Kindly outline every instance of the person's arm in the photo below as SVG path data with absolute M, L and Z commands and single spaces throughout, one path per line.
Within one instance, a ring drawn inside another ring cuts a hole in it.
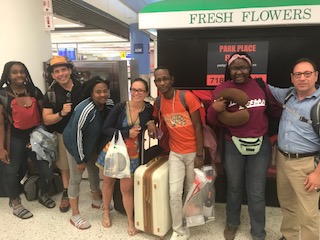
M 3 105 L 0 104 L 0 160 L 4 163 L 9 164 L 10 162 L 9 155 L 7 151 L 4 146 L 5 146 L 5 131 L 4 114 L 4 109 Z
M 223 111 L 226 109 L 226 105 L 225 100 L 221 98 L 222 99 L 215 100 L 215 92 L 212 93 L 212 98 L 211 102 L 207 111 L 206 119 L 209 126 L 214 127 L 221 125 L 221 124 L 218 119 L 217 115 L 218 113 Z
M 158 114 L 158 110 L 156 106 L 155 107 L 155 103 L 153 107 L 153 112 L 151 117 L 149 121 L 148 121 L 146 125 L 147 125 L 148 133 L 149 137 L 154 139 L 157 138 L 158 138 L 157 129 L 156 124 L 159 123 Z
M 61 112 L 53 113 L 53 109 L 49 108 L 43 108 L 42 112 L 42 116 L 44 124 L 47 125 L 52 125 L 62 120 L 64 115 L 62 115 L 62 110 Z
M 123 107 L 120 105 L 124 103 L 117 103 L 108 115 L 103 125 L 102 129 L 102 133 L 107 136 L 111 139 L 113 135 L 116 131 L 120 130 L 124 139 L 129 137 L 130 133 L 129 128 L 121 129 L 117 129 L 116 127 L 118 120 L 118 119 L 122 114 Z
M 190 116 L 195 130 L 196 146 L 197 150 L 196 152 L 195 163 L 195 167 L 202 167 L 204 163 L 203 146 L 203 133 L 202 124 L 200 116 L 199 109 L 190 114 Z

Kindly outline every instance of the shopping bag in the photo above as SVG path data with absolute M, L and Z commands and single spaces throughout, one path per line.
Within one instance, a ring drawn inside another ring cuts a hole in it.
M 183 208 L 183 214 L 186 221 L 186 226 L 190 227 L 202 225 L 206 223 L 215 219 L 214 204 L 215 206 L 215 191 L 213 182 L 214 182 L 215 171 L 212 166 L 205 166 L 201 169 L 195 169 L 195 177 L 194 182 L 187 195 Z
M 105 158 L 104 171 L 104 175 L 109 177 L 122 179 L 120 178 L 129 178 L 131 177 L 130 170 L 130 160 L 125 142 L 124 141 L 122 135 L 120 131 L 116 132 L 115 132 L 111 141 L 107 152 L 106 153 Z M 118 138 L 116 141 L 116 136 L 118 133 Z

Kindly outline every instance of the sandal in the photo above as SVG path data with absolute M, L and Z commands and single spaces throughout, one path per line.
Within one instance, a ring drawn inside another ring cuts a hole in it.
M 78 214 L 79 215 L 74 216 L 73 215 L 69 222 L 77 228 L 81 230 L 85 230 L 91 227 L 91 224 L 85 219 Z
M 54 208 L 56 205 L 54 201 L 50 198 L 49 197 L 46 193 L 45 195 L 39 196 L 38 200 L 40 204 L 41 203 L 44 206 L 48 208 Z
M 21 219 L 28 219 L 32 217 L 33 217 L 33 215 L 30 211 L 25 208 L 24 207 L 22 204 L 15 206 L 10 202 L 10 205 L 13 209 L 13 215 L 14 215 Z
M 106 218 L 105 213 L 105 211 L 103 215 L 102 226 L 105 228 L 110 228 L 112 224 L 112 222 L 110 218 L 109 211 L 110 210 L 106 210 L 108 211 L 108 215 Z

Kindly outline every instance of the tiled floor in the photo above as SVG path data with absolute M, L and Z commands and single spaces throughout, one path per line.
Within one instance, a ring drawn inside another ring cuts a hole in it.
M 129 237 L 126 230 L 127 228 L 126 217 L 113 210 L 111 213 L 113 224 L 111 228 L 106 229 L 102 227 L 101 222 L 102 214 L 101 210 L 92 209 L 88 181 L 83 181 L 81 185 L 80 208 L 82 215 L 88 219 L 91 223 L 92 227 L 87 230 L 78 230 L 69 223 L 70 212 L 61 214 L 57 206 L 53 209 L 47 209 L 40 205 L 37 201 L 27 202 L 22 194 L 23 203 L 35 216 L 28 220 L 21 220 L 14 216 L 8 205 L 8 198 L 0 198 L 0 240 L 45 240 L 65 240 L 110 239 L 122 240 L 123 239 L 158 239 L 155 237 L 144 233 L 140 233 L 133 237 Z M 225 221 L 225 204 L 216 204 L 216 220 L 205 225 L 191 228 L 191 235 L 190 240 L 208 239 L 209 240 L 223 240 L 223 232 Z M 267 222 L 266 226 L 267 236 L 266 240 L 277 240 L 280 236 L 279 228 L 281 220 L 281 213 L 279 208 L 275 208 L 267 207 Z M 241 220 L 242 223 L 236 236 L 235 240 L 250 240 L 249 227 L 249 221 L 247 211 L 247 207 L 243 205 Z M 165 237 L 165 239 L 170 239 L 171 230 Z M 60 196 L 58 195 L 53 198 L 58 201 Z

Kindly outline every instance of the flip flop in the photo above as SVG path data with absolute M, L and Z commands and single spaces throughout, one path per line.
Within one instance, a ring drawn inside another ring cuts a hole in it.
M 79 215 L 75 216 L 74 216 L 70 219 L 70 223 L 76 227 L 77 228 L 81 230 L 85 230 L 91 227 L 91 224 L 85 219 Z

